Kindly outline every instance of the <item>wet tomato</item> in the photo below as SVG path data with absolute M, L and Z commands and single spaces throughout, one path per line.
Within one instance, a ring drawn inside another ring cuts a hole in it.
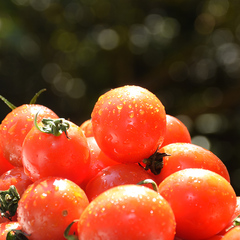
M 89 203 L 87 198 L 83 190 L 78 185 L 67 179 L 52 177 L 37 181 L 28 187 L 22 196 L 18 204 L 18 221 L 22 227 L 23 232 L 30 235 L 30 240 L 41 240 L 45 239 L 58 240 L 63 240 L 65 239 L 63 235 L 65 230 L 70 223 L 79 218 L 83 211 Z M 74 224 L 71 229 L 72 233 L 77 234 L 77 224 Z
M 112 159 L 121 163 L 140 162 L 145 158 L 147 158 L 155 152 L 158 146 L 162 144 L 164 138 L 166 127 L 166 115 L 164 106 L 158 98 L 152 93 L 146 89 L 138 86 L 125 86 L 110 90 L 101 96 L 96 103 L 92 112 L 92 124 L 94 136 L 101 150 Z
M 79 219 L 78 226 L 79 240 L 99 239 L 110 240 L 114 239 L 115 240 L 129 239 L 134 240 L 147 240 L 151 239 L 158 240 L 173 240 L 175 232 L 175 219 L 171 208 L 166 200 L 156 192 L 153 190 L 143 186 L 133 185 L 122 185 L 110 189 L 101 194 L 92 201 L 86 208 Z

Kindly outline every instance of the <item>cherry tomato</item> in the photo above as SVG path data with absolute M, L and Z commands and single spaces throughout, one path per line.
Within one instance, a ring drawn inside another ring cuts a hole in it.
M 101 194 L 88 205 L 82 214 L 78 223 L 79 240 L 93 239 L 116 240 L 128 239 L 135 240 L 148 240 L 152 239 L 157 240 L 173 240 L 175 232 L 175 222 L 174 215 L 167 201 L 155 191 L 144 186 L 132 185 L 122 185 L 110 189 Z
M 0 176 L 0 190 L 8 190 L 11 185 L 14 185 L 16 188 L 19 195 L 21 196 L 28 186 L 33 183 L 31 179 L 25 174 L 23 167 L 16 167 L 6 172 Z
M 210 238 L 222 230 L 229 222 L 234 212 L 236 205 L 236 195 L 232 187 L 228 181 L 220 175 L 209 170 L 193 168 L 189 168 L 173 173 L 162 181 L 159 186 L 159 194 L 168 201 L 174 213 L 176 220 L 176 236 L 177 236 L 186 240 Z
M 219 174 L 225 178 L 226 180 L 230 182 L 230 178 L 229 173 L 226 167 L 222 161 L 212 152 L 202 147 L 189 143 L 174 143 L 167 145 L 158 150 L 158 152 L 168 154 L 168 156 L 163 157 L 163 166 L 159 175 L 156 176 L 156 181 L 158 184 L 168 176 L 173 173 L 180 170 L 188 168 L 201 168 L 205 169 L 210 170 Z
M 184 125 L 185 124 L 175 117 L 168 114 L 166 116 L 166 132 L 163 143 L 162 143 L 161 147 L 162 147 L 171 143 L 181 142 L 186 143 L 191 143 L 191 137 L 187 127 Z
M 11 164 L 10 163 L 3 155 L 3 153 L 1 147 L 0 148 L 0 167 L 1 165 L 0 170 L 0 175 L 9 170 L 13 168 L 15 167 Z M 1 134 L 0 137 L 1 139 Z
M 0 240 L 6 240 L 7 235 L 9 231 L 13 229 L 17 230 L 21 230 L 21 226 L 20 226 L 19 222 L 15 221 L 11 221 L 13 222 L 9 222 L 1 223 L 0 226 Z
M 110 90 L 101 96 L 96 103 L 92 112 L 92 124 L 94 136 L 101 150 L 112 159 L 121 163 L 134 162 L 139 162 L 152 155 L 163 141 L 166 128 L 166 116 L 165 109 L 160 100 L 152 93 L 146 89 L 138 86 L 125 86 Z
M 86 137 L 92 137 L 94 136 L 93 132 L 91 119 L 89 119 L 87 120 L 80 125 L 80 127 L 84 133 Z
M 152 176 L 141 167 L 138 165 L 133 163 L 131 164 L 119 164 L 110 166 L 105 168 L 101 171 L 88 183 L 86 187 L 85 192 L 88 197 L 89 200 L 91 201 L 101 193 L 115 186 L 126 184 L 136 184 L 142 180 L 152 178 Z M 149 184 L 145 186 L 152 188 L 152 184 Z
M 104 154 L 97 144 L 95 138 L 93 137 L 87 137 L 87 140 L 90 151 L 90 161 L 88 173 L 85 179 L 80 185 L 84 190 L 87 184 L 92 178 L 96 176 L 98 172 L 99 172 L 106 167 L 113 165 L 119 164 L 118 162 L 114 161 Z
M 21 160 L 22 145 L 25 137 L 30 130 L 34 125 L 34 119 L 35 115 L 39 112 L 38 122 L 45 118 L 58 118 L 58 116 L 50 109 L 44 106 L 36 104 L 25 104 L 18 107 L 13 110 L 4 118 L 0 127 L 0 148 L 2 149 L 3 155 L 13 166 L 22 167 L 22 158 Z
M 42 123 L 42 127 L 38 128 L 34 126 L 29 132 L 25 138 L 22 148 L 22 159 L 25 172 L 33 181 L 50 176 L 56 176 L 66 178 L 78 184 L 79 184 L 86 178 L 89 165 L 89 149 L 87 141 L 81 129 L 75 124 L 64 119 L 58 119 L 52 120 L 48 119 L 47 122 Z M 52 134 L 56 132 L 56 135 Z M 61 129 L 66 127 L 66 129 Z
M 68 225 L 80 217 L 80 216 L 89 203 L 84 191 L 77 185 L 68 179 L 54 177 L 50 177 L 35 182 L 29 186 L 20 199 L 17 212 L 18 214 L 18 220 L 24 232 L 30 235 L 30 240 L 41 240 L 45 239 L 58 240 L 65 240 L 63 234 Z M 73 224 L 71 231 L 77 233 L 77 224 Z
M 237 226 L 233 228 L 223 236 L 222 240 L 239 240 L 240 238 L 240 226 Z

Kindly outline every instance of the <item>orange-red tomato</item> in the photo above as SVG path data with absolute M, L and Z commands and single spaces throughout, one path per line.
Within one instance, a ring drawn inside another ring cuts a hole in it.
M 166 200 L 155 191 L 144 186 L 132 185 L 122 185 L 110 189 L 101 194 L 92 201 L 86 208 L 79 219 L 78 226 L 78 240 L 84 240 L 91 239 L 118 240 L 128 239 L 135 240 L 173 240 L 175 233 L 175 219 L 171 208 Z
M 226 180 L 230 182 L 230 178 L 229 173 L 226 167 L 222 161 L 212 152 L 200 146 L 194 144 L 188 143 L 173 143 L 163 147 L 158 150 L 158 152 L 170 155 L 163 157 L 163 166 L 159 175 L 156 176 L 156 180 L 158 184 L 168 176 L 177 171 L 188 168 L 200 168 L 210 170 L 219 174 L 225 178 Z
M 174 213 L 176 221 L 176 236 L 177 236 L 186 240 L 194 240 L 212 237 L 224 229 L 231 219 L 236 207 L 237 198 L 234 190 L 228 181 L 220 175 L 206 169 L 189 168 L 173 173 L 162 181 L 159 186 L 159 194 L 167 200 L 171 207 Z
M 97 143 L 104 153 L 114 160 L 123 163 L 133 163 L 140 162 L 145 158 L 151 156 L 162 143 L 165 135 L 166 125 L 166 115 L 164 106 L 158 98 L 152 93 L 146 89 L 138 86 L 125 86 L 110 90 L 101 96 L 96 103 L 92 112 L 92 124 L 94 136 L 97 142 Z
M 89 119 L 85 121 L 80 125 L 80 127 L 84 133 L 86 137 L 92 137 L 94 136 L 93 132 L 91 119 Z

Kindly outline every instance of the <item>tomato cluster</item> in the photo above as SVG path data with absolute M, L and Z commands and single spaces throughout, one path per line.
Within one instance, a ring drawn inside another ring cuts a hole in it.
M 191 136 L 186 126 L 175 117 L 167 114 L 163 105 L 156 95 L 142 87 L 128 85 L 110 90 L 99 97 L 94 107 L 90 118 L 79 126 L 71 121 L 60 118 L 50 108 L 32 103 L 16 107 L 5 117 L 0 125 L 0 239 L 58 240 L 65 239 L 92 240 L 96 239 L 111 240 L 217 240 L 240 239 L 239 221 L 240 207 L 240 200 L 230 183 L 230 177 L 226 166 L 213 152 L 191 143 Z

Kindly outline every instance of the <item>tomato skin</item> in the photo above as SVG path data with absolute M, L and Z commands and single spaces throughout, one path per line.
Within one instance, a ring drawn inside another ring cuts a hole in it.
M 20 199 L 17 211 L 18 215 L 18 220 L 24 232 L 31 235 L 28 240 L 41 240 L 45 239 L 58 240 L 63 240 L 65 239 L 63 235 L 64 231 L 71 222 L 79 218 L 83 211 L 89 203 L 87 198 L 83 190 L 78 185 L 67 179 L 52 177 L 39 180 L 29 186 Z M 77 224 L 73 224 L 71 231 L 77 233 Z
M 85 121 L 80 125 L 80 127 L 84 133 L 86 137 L 92 137 L 94 136 L 93 132 L 91 119 L 89 119 Z
M 3 153 L 1 147 L 0 148 L 0 167 L 1 165 L 0 171 L 0 175 L 13 168 L 15 167 L 11 164 L 10 163 L 3 155 Z M 0 137 L 1 138 L 1 134 Z M 1 140 L 0 141 L 1 143 Z
M 163 143 L 162 143 L 161 147 L 165 146 L 169 144 L 178 142 L 187 143 L 191 143 L 191 136 L 187 128 L 185 125 L 183 125 L 185 124 L 175 117 L 168 114 L 166 114 L 166 132 Z
M 230 178 L 229 173 L 226 167 L 222 161 L 212 152 L 200 146 L 194 144 L 188 143 L 173 143 L 163 147 L 158 150 L 158 152 L 165 153 L 169 154 L 169 156 L 163 157 L 163 167 L 159 175 L 156 176 L 156 181 L 158 184 L 171 174 L 177 171 L 188 168 L 200 168 L 210 170 L 219 174 L 225 178 L 226 180 L 230 182 Z
M 132 185 L 122 185 L 110 189 L 101 194 L 90 203 L 86 208 L 79 219 L 78 226 L 79 240 L 99 239 L 110 240 L 114 239 L 115 240 L 129 239 L 134 240 L 147 240 L 151 239 L 158 240 L 173 240 L 175 232 L 175 221 L 173 213 L 167 201 L 156 192 L 144 186 Z
M 27 188 L 29 185 L 33 183 L 31 179 L 24 173 L 24 171 L 23 167 L 16 167 L 6 172 L 0 176 L 0 190 L 8 190 L 11 185 L 13 185 L 16 187 L 18 194 L 19 192 L 20 197 Z
M 58 116 L 50 109 L 44 106 L 36 104 L 25 104 L 16 108 L 9 113 L 3 120 L 0 126 L 0 133 L 1 137 L 0 142 L 0 148 L 2 148 L 3 155 L 13 166 L 22 167 L 22 161 L 21 157 L 22 145 L 25 137 L 34 125 L 34 118 L 38 111 L 40 111 L 38 115 L 38 121 L 41 121 L 42 118 L 58 118 Z
M 86 177 L 82 183 L 80 185 L 84 190 L 86 186 L 89 181 L 94 177 L 103 169 L 109 166 L 119 164 L 118 162 L 114 161 L 104 154 L 102 150 L 98 146 L 94 137 L 87 137 L 87 140 L 90 151 L 90 161 L 88 173 Z
M 237 226 L 233 228 L 223 236 L 222 240 L 239 240 L 240 238 L 240 226 Z
M 236 205 L 236 195 L 232 187 L 228 181 L 220 175 L 208 170 L 192 168 L 194 169 L 187 169 L 181 170 L 172 174 L 162 181 L 159 186 L 159 194 L 163 196 L 169 203 L 174 213 L 176 220 L 176 236 L 177 236 L 186 240 L 210 238 L 222 230 L 229 222 L 234 212 Z
M 166 116 L 165 109 L 160 100 L 152 93 L 146 89 L 138 86 L 125 86 L 110 90 L 101 96 L 96 103 L 92 112 L 92 124 L 94 136 L 101 150 L 112 159 L 121 163 L 140 162 L 145 158 L 147 158 L 152 155 L 163 141 L 166 128 Z
M 8 222 L 2 223 L 0 225 L 0 240 L 6 240 L 6 237 L 9 231 L 13 229 L 20 230 L 21 230 L 21 225 L 18 223 L 20 222 L 14 221 L 10 222 Z
M 87 141 L 82 131 L 76 124 L 69 121 L 70 127 L 67 131 L 68 139 L 64 133 L 59 136 L 55 136 L 48 133 L 44 133 L 40 131 L 35 127 L 32 128 L 27 135 L 23 143 L 22 150 L 22 159 L 25 172 L 33 181 L 46 177 L 51 176 L 56 176 L 66 178 L 78 184 L 80 184 L 84 179 L 86 177 L 89 165 L 89 149 Z
M 141 167 L 139 165 L 135 164 L 118 164 L 116 165 L 108 166 L 101 171 L 88 183 L 86 187 L 85 192 L 88 197 L 89 201 L 91 201 L 103 192 L 113 187 L 125 184 L 136 184 L 141 181 L 146 179 L 150 179 L 150 178 L 154 180 L 152 176 Z M 152 189 L 152 184 L 148 184 L 144 186 L 147 186 Z

